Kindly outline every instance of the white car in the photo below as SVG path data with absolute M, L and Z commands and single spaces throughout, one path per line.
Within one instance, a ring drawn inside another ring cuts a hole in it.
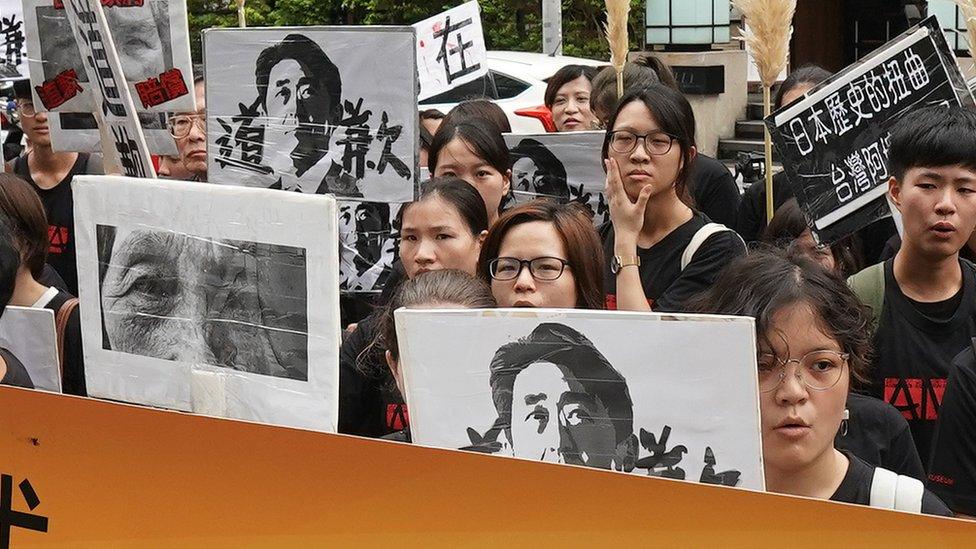
M 445 114 L 458 103 L 472 99 L 490 99 L 503 109 L 511 122 L 513 133 L 542 133 L 546 130 L 540 118 L 528 113 L 532 111 L 544 111 L 544 97 L 548 78 L 564 66 L 573 64 L 598 67 L 608 66 L 608 62 L 567 56 L 550 56 L 540 53 L 501 51 L 488 51 L 489 74 L 478 79 L 419 102 L 419 109 L 438 109 Z

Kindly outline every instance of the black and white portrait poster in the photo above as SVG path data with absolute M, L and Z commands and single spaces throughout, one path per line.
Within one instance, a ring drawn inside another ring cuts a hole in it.
M 210 29 L 203 32 L 207 88 L 209 182 L 321 194 L 379 202 L 405 202 L 413 199 L 416 185 L 419 122 L 415 89 L 416 73 L 414 30 L 409 27 L 292 27 L 288 28 Z
M 52 149 L 58 152 L 75 152 L 102 153 L 97 121 L 92 113 L 48 113 L 48 123 L 50 131 Z M 137 113 L 150 154 L 173 156 L 178 154 L 174 139 L 167 128 L 164 113 Z
M 419 74 L 419 99 L 423 100 L 482 77 L 488 73 L 487 49 L 480 17 L 479 3 L 475 0 L 457 6 L 413 25 L 417 32 L 417 62 Z
M 0 347 L 7 349 L 22 362 L 35 388 L 59 393 L 62 391 L 54 312 L 45 308 L 7 306 L 0 320 Z
M 754 324 L 751 318 L 547 309 L 452 310 L 432 311 L 401 309 L 395 312 L 398 340 L 413 443 L 549 462 L 579 465 L 630 473 L 763 490 L 764 484 L 762 461 Z
M 113 41 L 105 11 L 98 0 L 68 0 L 64 7 L 89 81 L 97 85 L 91 94 L 91 110 L 96 120 L 105 153 L 106 171 L 134 177 L 156 177 L 155 171 L 141 125 L 136 113 L 131 94 L 126 86 L 120 57 Z M 34 91 L 40 93 L 36 85 Z
M 892 125 L 904 114 L 929 105 L 954 105 L 973 106 L 974 100 L 934 15 L 893 40 L 864 59 L 817 86 L 800 101 L 773 113 L 766 121 L 784 168 L 797 193 L 798 202 L 819 242 L 832 243 L 892 213 L 885 198 L 889 177 L 887 159 Z
M 129 0 L 103 1 L 102 5 L 123 70 L 125 83 L 139 111 L 166 112 L 195 111 L 195 103 L 185 0 Z M 43 111 L 76 112 L 91 112 L 91 95 L 99 84 L 90 80 L 64 8 L 65 3 L 79 0 L 23 0 L 28 49 L 31 53 L 29 64 L 36 109 Z
M 268 190 L 108 176 L 85 176 L 75 178 L 74 192 L 83 335 L 88 393 L 93 396 L 231 418 L 326 431 L 336 430 L 338 407 L 338 269 L 335 200 L 331 197 L 280 193 Z
M 352 201 L 338 201 L 339 271 L 340 291 L 344 293 L 376 293 L 382 290 L 390 276 L 396 256 L 397 244 L 394 223 L 400 208 L 400 203 L 391 203 Z
M 593 216 L 595 225 L 599 226 L 609 221 L 609 206 L 603 194 L 606 178 L 600 153 L 605 133 L 598 131 L 531 134 L 505 134 L 504 138 L 509 148 L 512 164 L 511 196 L 508 204 L 526 202 L 536 198 L 548 198 L 564 202 L 575 201 L 587 206 Z
M 0 80 L 17 80 L 29 77 L 23 10 L 22 0 L 0 0 L 0 43 L 2 43 L 2 51 L 0 51 Z

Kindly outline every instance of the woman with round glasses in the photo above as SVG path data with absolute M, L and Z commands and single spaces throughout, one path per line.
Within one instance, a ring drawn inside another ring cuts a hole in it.
M 202 76 L 195 79 L 194 90 L 197 109 L 196 113 L 179 113 L 169 118 L 167 122 L 168 129 L 175 140 L 180 159 L 194 181 L 207 181 L 206 121 L 205 86 Z
M 602 152 L 607 176 L 605 192 L 609 203 L 611 222 L 600 229 L 609 269 L 605 284 L 607 308 L 642 311 L 681 311 L 689 298 L 708 287 L 729 261 L 745 251 L 745 245 L 735 232 L 721 225 L 712 223 L 705 215 L 695 210 L 688 192 L 689 171 L 697 153 L 695 145 L 695 119 L 690 105 L 682 94 L 663 85 L 655 84 L 625 95 L 610 118 Z
M 712 287 L 688 306 L 698 312 L 754 317 L 757 335 L 758 377 L 765 480 L 768 491 L 880 507 L 885 507 L 884 500 L 897 493 L 900 500 L 899 509 L 951 516 L 944 503 L 923 488 L 921 481 L 874 467 L 853 453 L 835 448 L 835 437 L 845 417 L 846 403 L 852 382 L 865 382 L 870 361 L 870 313 L 845 283 L 808 258 L 777 251 L 758 251 L 738 260 L 720 275 Z
M 480 275 L 491 284 L 492 293 L 500 307 L 534 307 L 603 309 L 602 281 L 603 277 L 603 259 L 599 239 L 589 217 L 578 204 L 560 204 L 543 198 L 506 210 L 492 226 L 482 247 L 478 269 Z

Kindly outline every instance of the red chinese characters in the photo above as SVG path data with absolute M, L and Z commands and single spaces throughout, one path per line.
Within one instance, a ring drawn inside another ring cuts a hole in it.
M 177 67 L 160 74 L 158 78 L 153 77 L 135 84 L 136 90 L 143 108 L 153 107 L 189 93 L 181 71 Z
M 42 84 L 34 87 L 44 107 L 49 110 L 60 106 L 77 95 L 78 92 L 82 89 L 77 82 L 77 73 L 75 69 L 67 69 L 59 74 L 53 79 L 46 81 Z

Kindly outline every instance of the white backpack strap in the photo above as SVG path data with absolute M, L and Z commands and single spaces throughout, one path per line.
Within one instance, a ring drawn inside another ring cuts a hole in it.
M 909 512 L 920 513 L 924 489 L 923 483 L 917 479 L 895 473 L 880 467 L 876 467 L 873 477 L 870 495 L 870 506 L 875 508 L 892 509 Z
M 700 228 L 694 235 L 682 254 L 680 266 L 682 271 L 690 264 L 695 254 L 704 242 L 713 235 L 724 231 L 732 232 L 738 236 L 733 230 L 719 223 L 707 223 Z

